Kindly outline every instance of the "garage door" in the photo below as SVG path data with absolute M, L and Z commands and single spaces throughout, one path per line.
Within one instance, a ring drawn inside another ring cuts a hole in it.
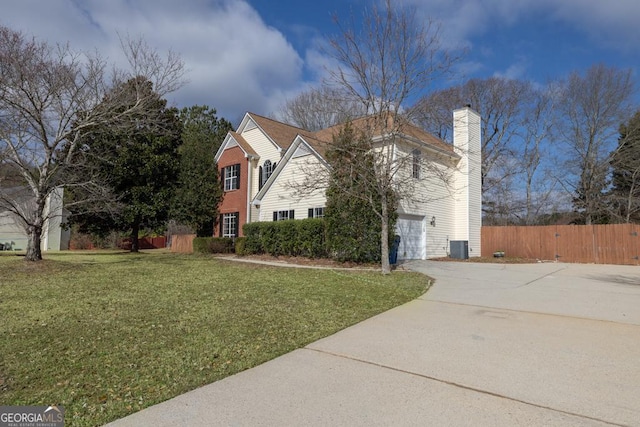
M 397 221 L 397 233 L 401 238 L 398 254 L 398 258 L 402 260 L 417 259 L 423 259 L 425 252 L 425 233 L 423 225 L 424 221 L 423 222 L 424 217 L 405 215 L 400 215 Z

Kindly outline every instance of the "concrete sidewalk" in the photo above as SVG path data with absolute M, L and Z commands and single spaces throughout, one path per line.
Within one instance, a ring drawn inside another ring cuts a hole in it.
M 420 262 L 408 263 L 406 267 L 428 273 L 438 281 L 427 295 L 262 365 L 201 388 L 112 423 L 113 426 L 236 425 L 392 425 L 505 426 L 640 425 L 640 268 L 556 264 L 510 265 Z

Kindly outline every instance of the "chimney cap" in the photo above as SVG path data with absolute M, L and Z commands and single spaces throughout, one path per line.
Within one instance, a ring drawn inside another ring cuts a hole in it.
M 464 107 L 471 108 L 471 104 L 469 103 L 468 103 L 464 105 L 466 106 Z

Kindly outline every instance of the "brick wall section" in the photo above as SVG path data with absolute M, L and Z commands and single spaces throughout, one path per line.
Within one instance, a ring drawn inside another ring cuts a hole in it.
M 226 149 L 219 158 L 218 165 L 221 181 L 224 186 L 224 179 L 223 168 L 236 164 L 240 164 L 240 189 L 234 190 L 224 192 L 223 199 L 219 207 L 219 214 L 232 213 L 239 212 L 239 236 L 243 236 L 242 229 L 242 225 L 246 223 L 247 219 L 248 177 L 248 160 L 240 147 L 237 146 Z M 220 237 L 220 225 L 219 218 L 214 230 L 214 237 Z

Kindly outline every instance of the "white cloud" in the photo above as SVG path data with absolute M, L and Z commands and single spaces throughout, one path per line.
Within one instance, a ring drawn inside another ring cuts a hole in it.
M 502 77 L 508 79 L 517 80 L 524 79 L 526 76 L 528 68 L 528 60 L 525 58 L 519 58 L 518 61 L 510 65 L 506 70 L 502 71 L 495 71 L 494 76 L 498 77 Z
M 586 36 L 592 41 L 607 47 L 622 50 L 639 49 L 640 27 L 637 23 L 637 19 L 640 15 L 640 0 L 618 0 L 612 1 L 590 0 L 487 0 L 480 2 L 476 0 L 407 0 L 408 4 L 415 5 L 423 15 L 435 17 L 443 23 L 443 37 L 448 44 L 469 44 L 471 39 L 475 36 L 498 30 L 502 27 L 511 27 L 527 20 L 551 18 L 561 25 L 569 25 Z
M 219 113 L 233 119 L 247 109 L 266 114 L 282 102 L 286 92 L 298 86 L 302 76 L 303 60 L 280 32 L 266 24 L 253 8 L 242 0 L 193 0 L 178 2 L 171 0 L 139 0 L 134 2 L 127 0 L 66 0 L 55 1 L 22 0 L 4 5 L 0 23 L 52 42 L 69 42 L 73 48 L 88 50 L 96 49 L 113 62 L 124 63 L 120 50 L 118 34 L 144 37 L 150 45 L 162 51 L 170 49 L 179 52 L 189 71 L 187 79 L 191 82 L 178 92 L 169 97 L 179 105 L 207 104 L 218 109 Z

